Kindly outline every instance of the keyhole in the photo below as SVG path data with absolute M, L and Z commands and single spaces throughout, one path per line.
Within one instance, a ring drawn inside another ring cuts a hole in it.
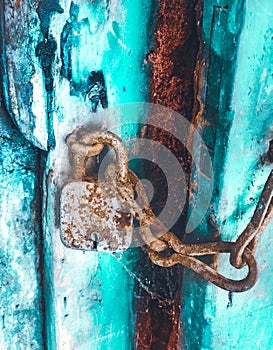
M 91 233 L 90 237 L 93 242 L 93 249 L 96 250 L 97 250 L 99 238 L 100 236 L 98 232 L 95 231 Z

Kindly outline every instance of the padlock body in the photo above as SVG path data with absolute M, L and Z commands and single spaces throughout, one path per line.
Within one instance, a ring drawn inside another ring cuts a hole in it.
M 133 216 L 124 209 L 115 192 L 106 183 L 98 182 L 77 181 L 68 183 L 64 186 L 61 192 L 60 205 L 60 230 L 62 241 L 66 246 L 74 249 L 119 252 L 126 250 L 130 245 L 132 241 L 133 227 Z

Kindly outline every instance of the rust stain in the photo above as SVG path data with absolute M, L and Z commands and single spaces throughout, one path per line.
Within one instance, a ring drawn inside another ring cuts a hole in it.
M 21 0 L 15 0 L 15 6 L 17 10 L 19 8 L 21 4 Z
M 178 112 L 184 117 L 191 122 L 202 120 L 203 108 L 198 91 L 202 83 L 202 46 L 201 31 L 203 0 L 159 0 L 154 37 L 154 47 L 146 56 L 146 62 L 151 68 L 149 81 L 150 89 L 150 102 L 162 105 Z M 156 267 L 142 255 L 139 268 L 144 279 L 148 279 L 153 287 L 152 296 L 140 288 L 137 309 L 136 337 L 138 350 L 176 350 L 180 349 L 180 324 L 182 277 L 183 269 L 177 266 L 166 269 Z M 173 136 L 168 134 L 164 130 L 155 128 L 145 127 L 142 131 L 142 136 L 158 141 L 173 152 L 180 162 L 189 183 L 192 157 L 187 152 L 186 147 Z M 152 177 L 155 191 L 152 206 L 155 213 L 159 213 L 165 205 L 168 189 L 161 171 L 157 166 L 150 164 L 144 167 L 146 176 Z M 184 210 L 179 221 L 171 230 L 181 238 L 181 233 L 185 224 L 186 213 Z M 173 130 L 172 114 L 161 116 L 169 130 Z M 154 164 L 161 164 L 158 160 L 160 153 L 155 150 L 154 159 Z M 177 190 L 181 191 L 179 180 L 175 181 L 175 173 L 173 182 L 177 184 Z M 153 125 L 153 116 L 151 115 L 149 119 Z M 163 303 L 158 300 L 165 296 Z M 170 167 L 171 163 L 164 165 Z
M 179 338 L 178 332 L 180 328 L 180 314 L 181 308 L 179 304 L 180 297 L 180 293 L 178 293 L 174 299 L 163 302 L 155 298 L 153 299 L 143 295 L 138 306 L 138 310 L 137 329 L 140 331 L 137 333 L 136 344 L 136 348 L 140 350 L 180 350 L 179 342 L 178 336 Z
M 195 68 L 198 68 L 197 58 L 200 45 L 198 27 L 200 20 L 198 10 L 201 6 L 198 1 L 160 0 L 157 21 L 157 25 L 155 31 L 155 43 L 153 51 L 149 54 L 152 58 L 151 62 L 152 72 L 150 79 L 150 98 L 152 102 L 168 107 L 179 112 L 185 116 L 188 120 L 192 120 L 192 112 L 195 99 L 194 85 L 195 81 L 194 77 L 199 75 Z
M 107 186 L 93 182 L 69 181 L 62 189 L 60 203 L 60 228 L 62 240 L 68 247 L 89 250 L 98 250 L 123 251 L 130 245 L 133 226 L 133 219 L 132 215 L 126 215 L 123 210 L 122 203 L 118 201 L 114 191 L 107 191 Z

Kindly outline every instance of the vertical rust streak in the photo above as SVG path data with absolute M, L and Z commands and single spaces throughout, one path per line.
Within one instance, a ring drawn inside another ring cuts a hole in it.
M 196 65 L 196 60 L 199 47 L 199 35 L 197 29 L 197 22 L 199 18 L 196 11 L 197 1 L 159 0 L 159 5 L 157 23 L 155 31 L 155 45 L 154 49 L 148 56 L 148 62 L 150 61 L 152 68 L 152 73 L 150 79 L 150 98 L 151 102 L 165 106 L 179 112 L 189 120 L 192 120 L 192 110 L 194 102 L 194 73 Z
M 194 92 L 193 100 L 192 121 L 191 119 L 192 125 L 198 124 L 198 120 L 202 119 L 204 108 L 202 93 L 204 90 L 204 78 L 205 70 L 204 49 L 204 45 L 202 37 L 202 29 L 203 1 L 205 0 L 198 0 L 197 11 L 196 15 L 197 15 L 196 19 L 197 27 L 197 33 L 199 46 L 197 54 L 195 68 L 194 67 L 193 88 L 193 94 Z
M 147 54 L 146 61 L 151 66 L 150 81 L 150 101 L 167 107 L 178 112 L 190 121 L 197 118 L 202 111 L 198 90 L 201 82 L 200 73 L 202 66 L 201 58 L 202 54 L 201 27 L 203 0 L 158 0 L 158 8 L 154 38 L 154 48 Z M 140 288 L 137 309 L 136 336 L 136 350 L 175 350 L 181 349 L 180 340 L 180 327 L 182 268 L 175 266 L 171 268 L 159 268 L 154 265 L 142 254 L 139 268 L 144 278 L 148 279 L 152 287 L 153 297 Z M 191 167 L 191 160 L 185 149 L 185 145 L 179 145 L 176 140 L 162 131 L 145 128 L 142 132 L 144 136 L 155 139 L 171 149 L 181 163 L 188 181 Z M 150 165 L 145 168 L 146 175 L 156 180 L 154 211 L 160 210 L 166 202 L 160 198 L 166 194 L 162 186 L 163 182 L 156 167 Z M 178 223 L 172 230 L 180 237 L 185 224 L 186 212 L 184 212 Z M 166 115 L 164 120 L 166 125 L 172 123 L 171 116 Z M 155 152 L 154 161 L 158 165 L 156 158 L 160 152 Z M 149 116 L 151 123 L 154 116 Z M 156 187 L 159 189 L 157 194 Z
M 138 308 L 138 321 L 137 328 L 138 326 L 137 341 L 137 349 L 142 350 L 172 350 L 181 349 L 178 345 L 176 329 L 179 329 L 180 317 L 180 307 L 178 303 L 167 302 L 163 302 L 156 299 L 142 298 L 141 308 Z

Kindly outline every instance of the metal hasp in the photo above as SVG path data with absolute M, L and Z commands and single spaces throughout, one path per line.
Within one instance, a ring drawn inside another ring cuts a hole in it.
M 267 224 L 272 216 L 273 174 L 272 170 L 265 185 L 252 219 L 245 229 L 235 242 L 222 241 L 199 244 L 184 244 L 160 222 L 153 212 L 148 202 L 143 186 L 135 173 L 128 168 L 128 153 L 126 147 L 118 136 L 111 132 L 103 131 L 91 132 L 79 136 L 79 132 L 75 131 L 67 139 L 67 144 L 73 154 L 73 178 L 62 188 L 61 201 L 61 233 L 63 242 L 70 248 L 89 250 L 116 251 L 122 251 L 128 248 L 133 240 L 133 219 L 138 220 L 140 228 L 139 232 L 144 246 L 152 262 L 163 267 L 168 267 L 178 264 L 188 267 L 215 285 L 231 292 L 243 292 L 254 286 L 257 279 L 257 265 L 254 254 L 258 239 Z M 98 180 L 98 177 L 88 177 L 85 173 L 86 158 L 100 153 L 105 144 L 114 148 L 116 156 L 117 166 L 110 164 L 106 171 L 104 182 Z M 195 257 L 199 256 L 214 255 L 221 253 L 230 253 L 230 264 L 238 270 L 248 265 L 248 273 L 246 277 L 240 280 L 235 280 L 225 277 L 210 266 Z M 171 249 L 175 252 L 171 255 L 163 256 L 159 253 Z M 137 202 L 134 195 L 137 190 Z

